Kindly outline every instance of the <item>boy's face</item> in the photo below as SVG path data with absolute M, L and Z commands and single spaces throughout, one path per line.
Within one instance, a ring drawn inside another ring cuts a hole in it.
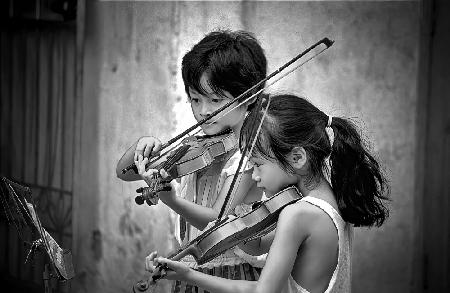
M 210 86 L 209 86 L 206 74 L 203 74 L 200 81 L 202 87 L 207 92 L 206 96 L 190 88 L 189 90 L 191 107 L 195 118 L 198 121 L 202 120 L 227 103 L 234 98 L 229 92 L 225 91 L 223 92 L 226 97 L 214 93 Z M 229 112 L 229 110 L 237 105 L 233 103 L 232 105 L 202 125 L 200 126 L 206 135 L 213 135 L 230 128 L 237 134 L 239 133 L 245 117 L 246 108 L 245 104 Z
M 273 160 L 269 160 L 260 156 L 253 156 L 249 158 L 249 162 L 253 167 L 252 179 L 257 183 L 257 187 L 262 188 L 266 192 L 266 196 L 270 197 L 290 185 L 296 184 L 298 182 L 298 178 L 294 175 L 288 173 L 283 169 Z

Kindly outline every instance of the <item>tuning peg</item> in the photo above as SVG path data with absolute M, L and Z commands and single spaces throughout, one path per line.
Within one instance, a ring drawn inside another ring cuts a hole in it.
M 136 196 L 135 199 L 136 204 L 141 205 L 146 201 L 144 199 L 143 196 Z

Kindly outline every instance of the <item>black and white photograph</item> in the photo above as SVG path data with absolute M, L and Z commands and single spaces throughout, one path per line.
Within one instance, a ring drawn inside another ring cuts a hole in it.
M 4 0 L 0 5 L 0 291 L 10 293 L 359 293 L 419 293 L 450 292 L 450 73 L 450 2 L 445 0 L 238 0 L 230 1 L 118 0 Z

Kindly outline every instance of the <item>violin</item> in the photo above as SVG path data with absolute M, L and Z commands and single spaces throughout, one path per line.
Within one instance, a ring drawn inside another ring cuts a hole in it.
M 169 157 L 178 152 L 180 148 L 184 149 L 183 155 L 180 156 L 172 163 L 170 168 L 165 168 L 172 180 L 201 170 L 212 164 L 217 159 L 219 159 L 230 152 L 237 150 L 238 144 L 238 140 L 232 129 L 228 129 L 216 135 L 194 136 L 189 136 L 181 141 L 181 146 L 170 153 Z M 161 169 L 162 163 L 163 165 L 165 161 L 160 162 L 164 155 L 154 155 L 149 158 L 149 162 L 146 166 L 146 170 L 151 169 Z M 121 170 L 123 174 L 124 174 L 131 170 L 138 174 L 138 170 L 134 163 Z
M 145 202 L 150 206 L 156 205 L 159 199 L 158 194 L 161 191 L 167 191 L 171 190 L 170 181 L 177 178 L 199 171 L 206 168 L 216 161 L 223 159 L 229 154 L 237 150 L 238 141 L 233 131 L 230 128 L 216 135 L 200 136 L 191 136 L 184 139 L 179 147 L 169 153 L 167 157 L 155 155 L 146 166 L 146 170 L 151 169 L 159 170 L 163 169 L 168 173 L 169 177 L 162 180 L 158 172 L 154 174 L 148 187 L 140 187 L 135 191 L 141 195 L 136 196 L 135 200 L 136 204 L 141 205 Z M 136 174 L 138 173 L 136 165 L 132 164 L 122 170 L 123 173 L 129 170 L 134 170 Z
M 242 216 L 230 219 L 225 218 L 215 223 L 214 226 L 206 230 L 198 237 L 176 252 L 167 257 L 173 260 L 179 260 L 188 255 L 192 255 L 199 265 L 205 264 L 232 247 L 255 238 L 261 237 L 274 229 L 280 213 L 282 209 L 288 205 L 296 202 L 303 197 L 296 187 L 290 186 L 271 197 L 258 203 L 257 207 Z M 143 292 L 147 290 L 150 285 L 155 285 L 157 280 L 163 277 L 166 271 L 170 269 L 166 266 L 160 266 L 158 271 L 154 272 L 147 280 L 142 280 L 136 283 L 133 288 L 133 292 Z

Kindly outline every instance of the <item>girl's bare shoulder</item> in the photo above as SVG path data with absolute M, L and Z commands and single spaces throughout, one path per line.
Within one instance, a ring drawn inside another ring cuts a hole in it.
M 326 213 L 316 206 L 304 201 L 300 201 L 298 202 L 287 206 L 281 211 L 278 223 L 280 224 L 287 223 L 285 224 L 296 226 L 296 228 L 303 228 L 307 230 L 312 229 L 315 225 L 319 225 L 323 224 L 323 221 L 329 221 L 329 218 Z

